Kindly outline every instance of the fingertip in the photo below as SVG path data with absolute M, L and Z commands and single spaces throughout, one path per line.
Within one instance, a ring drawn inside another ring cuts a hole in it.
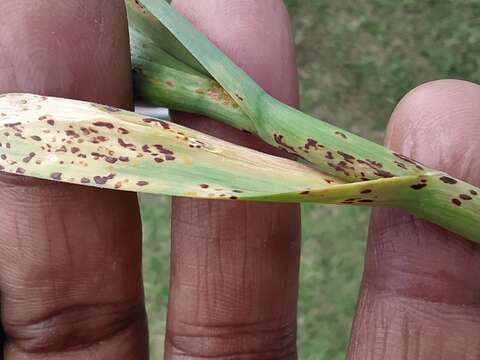
M 228 1 L 205 0 L 200 2 L 196 2 L 188 0 L 175 0 L 171 3 L 217 46 L 271 95 L 292 106 L 298 106 L 298 86 L 294 44 L 289 15 L 282 1 L 274 0 L 268 0 L 258 1 L 254 0 Z
M 0 80 L 0 92 L 28 92 L 93 101 L 126 108 L 132 108 L 131 70 L 128 37 L 128 28 L 123 0 L 100 0 L 92 3 L 80 1 L 66 2 L 62 0 L 54 0 L 43 2 L 4 0 L 2 4 L 0 31 L 0 44 L 3 52 L 0 63 Z
M 478 140 L 480 133 L 480 86 L 474 83 L 466 81 L 448 79 L 450 80 L 439 80 L 426 83 L 410 91 L 399 103 L 395 109 L 390 120 L 385 141 L 386 145 L 394 150 L 416 159 L 434 168 L 448 172 L 455 176 L 474 182 L 480 181 L 477 170 L 480 165 L 480 157 L 476 156 L 480 148 Z

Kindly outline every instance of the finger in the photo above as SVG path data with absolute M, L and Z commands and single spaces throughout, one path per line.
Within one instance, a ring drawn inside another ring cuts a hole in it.
M 0 179 L 0 196 L 2 200 L 0 216 L 0 278 L 2 321 L 7 340 L 4 353 L 7 359 L 147 359 L 146 326 L 141 277 L 141 239 L 139 213 L 135 194 L 109 191 L 4 175 Z M 123 0 L 73 1 L 53 0 L 47 1 L 19 0 L 3 0 L 0 15 L 0 92 L 31 92 L 93 101 L 128 108 L 132 107 L 128 36 Z
M 349 355 L 349 359 L 476 359 L 480 357 L 480 264 L 480 246 L 459 237 L 439 227 L 397 210 L 376 210 L 372 218 L 363 282 L 352 333 Z M 397 151 L 478 186 L 480 182 L 480 159 L 477 154 L 480 150 L 480 86 L 463 81 L 445 80 L 426 84 L 412 91 L 402 100 L 393 113 L 386 139 L 387 145 Z
M 211 357 L 226 359 L 296 359 L 296 308 L 298 285 L 299 240 L 300 234 L 299 209 L 297 205 L 207 201 L 174 199 L 172 220 L 172 269 L 166 344 L 167 359 L 200 359 Z M 294 54 L 288 16 L 282 2 L 274 0 L 259 1 L 251 0 L 232 2 L 212 0 L 201 1 L 177 0 L 172 3 L 228 55 L 273 95 L 293 105 L 298 101 Z M 175 117 L 179 121 L 237 143 L 270 152 L 274 150 L 249 136 L 205 118 L 182 114 Z

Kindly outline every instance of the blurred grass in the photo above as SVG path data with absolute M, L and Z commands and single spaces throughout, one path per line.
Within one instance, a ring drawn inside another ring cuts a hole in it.
M 320 118 L 380 142 L 390 114 L 395 105 L 408 90 L 426 81 L 444 78 L 459 78 L 480 83 L 480 1 L 476 0 L 351 0 L 345 1 L 323 0 L 286 0 L 292 19 L 298 56 L 302 109 Z M 368 210 L 358 208 L 309 205 L 303 205 L 302 210 L 302 246 L 301 283 L 299 303 L 299 350 L 301 360 L 343 360 L 361 274 L 367 230 Z M 141 196 L 144 231 L 144 277 L 150 323 L 152 358 L 161 359 L 168 290 L 169 234 L 169 200 L 163 197 Z

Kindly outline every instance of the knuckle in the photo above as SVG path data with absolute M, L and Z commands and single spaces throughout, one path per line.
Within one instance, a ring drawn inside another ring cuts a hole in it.
M 268 359 L 291 360 L 296 359 L 296 324 L 286 324 L 282 326 L 269 322 L 260 324 L 234 324 L 215 326 L 210 325 L 176 324 L 167 330 L 166 341 L 167 352 L 171 359 L 189 359 L 193 360 L 209 358 L 235 360 L 264 360 Z
M 17 321 L 5 319 L 4 323 L 5 331 L 9 341 L 26 353 L 48 353 L 86 348 L 109 338 L 117 335 L 130 327 L 134 324 L 145 319 L 145 313 L 143 302 L 122 304 L 116 303 L 97 305 L 74 305 L 46 315 L 40 318 Z

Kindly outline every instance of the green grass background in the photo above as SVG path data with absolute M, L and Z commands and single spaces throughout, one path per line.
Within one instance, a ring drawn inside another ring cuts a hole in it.
M 302 109 L 311 114 L 379 142 L 382 138 L 389 116 L 395 105 L 408 90 L 426 81 L 444 78 L 459 78 L 480 83 L 480 0 L 350 0 L 346 1 L 326 0 L 286 0 L 292 19 L 297 47 Z M 302 252 L 299 306 L 299 351 L 301 360 L 339 360 L 344 358 L 362 270 L 369 210 L 347 207 L 304 205 L 302 209 Z M 168 291 L 170 218 L 169 198 L 154 196 L 142 196 L 141 201 L 144 232 L 144 277 L 150 325 L 152 358 L 159 359 L 162 355 Z

